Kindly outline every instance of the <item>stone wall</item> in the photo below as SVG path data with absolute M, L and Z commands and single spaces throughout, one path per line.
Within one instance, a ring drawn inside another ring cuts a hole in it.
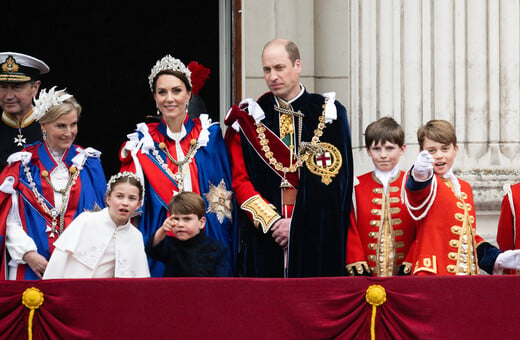
M 477 230 L 488 239 L 494 241 L 504 184 L 520 181 L 520 93 L 520 5 L 518 0 L 427 1 L 417 0 L 324 0 L 258 1 L 244 0 L 243 13 L 244 68 L 245 72 L 244 91 L 245 97 L 257 97 L 266 91 L 261 68 L 260 54 L 264 43 L 275 37 L 284 37 L 295 41 L 301 49 L 303 68 L 302 80 L 310 91 L 320 92 L 337 91 L 337 97 L 348 109 L 351 122 L 356 176 L 373 168 L 366 154 L 363 143 L 363 131 L 370 122 L 382 116 L 391 115 L 404 127 L 408 149 L 401 163 L 403 169 L 408 168 L 417 155 L 416 129 L 430 119 L 447 119 L 455 126 L 460 148 L 455 171 L 473 186 L 477 213 Z

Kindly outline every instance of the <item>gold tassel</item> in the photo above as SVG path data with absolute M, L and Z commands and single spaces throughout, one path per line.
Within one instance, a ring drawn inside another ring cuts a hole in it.
M 375 340 L 375 326 L 377 307 L 385 303 L 386 301 L 386 292 L 384 288 L 380 285 L 372 285 L 367 288 L 365 297 L 366 301 L 372 306 L 371 325 L 370 327 L 371 339 Z
M 32 340 L 32 323 L 34 316 L 35 309 L 39 308 L 43 304 L 44 300 L 44 296 L 42 292 L 38 289 L 34 287 L 30 287 L 32 288 L 27 288 L 24 292 L 22 296 L 22 302 L 26 307 L 30 309 L 28 321 L 28 340 Z

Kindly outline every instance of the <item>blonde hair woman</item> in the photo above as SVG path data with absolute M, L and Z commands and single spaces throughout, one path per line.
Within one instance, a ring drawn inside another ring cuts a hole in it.
M 73 144 L 78 132 L 78 123 L 81 107 L 71 95 L 54 87 L 48 91 L 43 89 L 35 103 L 34 113 L 42 129 L 43 140 L 9 156 L 8 165 L 0 176 L 0 218 L 1 256 L 5 256 L 2 261 L 0 274 L 10 279 L 28 280 L 42 278 L 49 259 L 54 249 L 53 243 L 77 215 L 85 210 L 91 210 L 103 207 L 106 187 L 106 181 L 100 161 L 100 152 L 91 148 L 83 148 Z

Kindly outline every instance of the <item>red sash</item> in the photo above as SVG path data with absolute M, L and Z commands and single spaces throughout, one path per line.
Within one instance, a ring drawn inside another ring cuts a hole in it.
M 226 125 L 231 126 L 234 122 L 238 122 L 242 131 L 248 142 L 267 165 L 282 178 L 284 178 L 284 172 L 274 168 L 274 164 L 270 163 L 269 159 L 265 157 L 265 152 L 258 138 L 257 127 L 252 116 L 235 105 L 231 109 L 230 113 L 226 119 Z M 289 167 L 290 161 L 290 150 L 284 142 L 274 133 L 264 125 L 262 125 L 265 129 L 264 135 L 269 141 L 269 146 L 270 150 L 275 156 L 278 162 L 282 163 L 285 167 Z M 297 172 L 286 172 L 285 177 L 294 188 L 297 189 L 299 180 Z

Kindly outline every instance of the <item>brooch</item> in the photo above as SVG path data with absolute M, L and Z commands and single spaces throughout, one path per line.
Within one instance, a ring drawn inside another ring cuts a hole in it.
M 321 176 L 321 180 L 326 186 L 332 182 L 332 178 L 338 174 L 340 169 L 342 165 L 342 159 L 340 151 L 332 144 L 323 142 L 316 143 L 322 151 L 315 153 L 313 157 L 309 157 L 305 162 L 307 167 L 310 172 L 316 175 Z
M 208 202 L 208 213 L 215 213 L 220 223 L 223 223 L 225 217 L 227 217 L 231 222 L 232 218 L 232 191 L 226 190 L 226 186 L 224 181 L 222 178 L 218 186 L 214 186 L 210 181 L 209 186 L 209 191 L 204 194 Z

